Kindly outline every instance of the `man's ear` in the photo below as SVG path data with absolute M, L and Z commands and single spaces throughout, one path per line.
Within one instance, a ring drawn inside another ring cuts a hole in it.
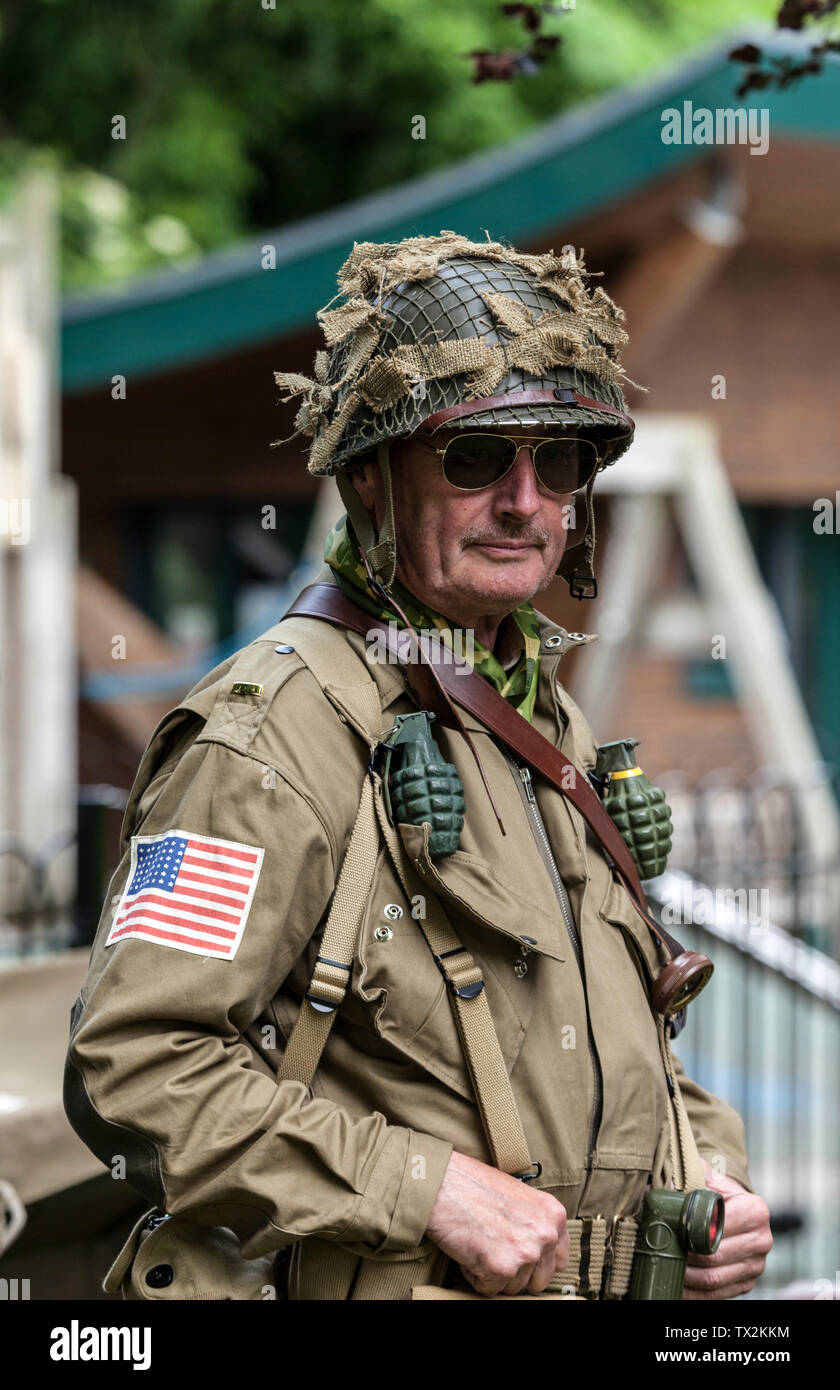
M 351 482 L 366 509 L 370 512 L 374 512 L 375 508 L 377 471 L 375 462 L 367 461 L 347 470 Z

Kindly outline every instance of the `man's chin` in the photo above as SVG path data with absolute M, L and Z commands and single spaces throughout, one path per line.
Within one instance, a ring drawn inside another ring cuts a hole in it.
M 477 599 L 505 604 L 516 604 L 528 601 L 532 596 L 547 587 L 554 575 L 554 570 L 547 571 L 543 551 L 533 551 L 527 556 L 516 557 L 492 554 L 489 550 L 471 546 L 469 553 L 469 565 L 464 565 L 459 580 L 465 590 L 470 589 Z

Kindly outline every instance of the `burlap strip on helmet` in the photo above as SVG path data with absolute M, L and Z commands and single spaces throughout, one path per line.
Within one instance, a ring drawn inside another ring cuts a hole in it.
M 335 350 L 349 338 L 340 378 L 327 383 L 326 354 L 318 352 L 314 380 L 299 373 L 275 372 L 276 383 L 287 391 L 287 398 L 304 397 L 295 419 L 295 432 L 313 438 L 308 467 L 313 474 L 327 471 L 347 426 L 364 406 L 379 417 L 428 380 L 464 376 L 464 399 L 478 400 L 490 395 L 509 371 L 516 368 L 537 377 L 554 367 L 567 366 L 617 386 L 630 381 L 619 361 L 619 349 L 627 342 L 623 313 L 600 287 L 588 290 L 583 259 L 570 252 L 530 255 L 496 242 L 477 243 L 448 230 L 435 237 L 411 237 L 399 243 L 357 243 L 338 275 L 339 293 L 346 301 L 334 309 L 327 306 L 318 313 L 326 343 Z M 382 298 L 407 284 L 432 278 L 446 261 L 467 255 L 521 268 L 534 276 L 538 287 L 558 298 L 558 308 L 535 316 L 529 308 L 503 294 L 486 290 L 480 295 L 495 320 L 502 340 L 491 346 L 479 336 L 401 344 L 377 357 L 376 349 L 389 320 Z

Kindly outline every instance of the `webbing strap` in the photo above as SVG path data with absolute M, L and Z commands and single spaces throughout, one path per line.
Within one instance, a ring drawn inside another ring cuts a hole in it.
M 378 823 L 408 899 L 412 896 L 403 870 L 401 841 L 387 819 L 379 789 L 381 780 L 376 772 L 366 780 L 352 836 L 348 846 L 310 985 L 291 1033 L 277 1076 L 278 1083 L 291 1078 L 310 1086 L 349 982 L 356 942 L 372 884 L 378 851 Z M 528 1174 L 533 1167 L 478 966 L 434 904 L 434 919 L 418 923 L 446 982 L 494 1165 L 511 1174 Z M 375 743 L 382 715 L 376 685 L 359 656 L 345 643 L 325 638 L 330 629 L 308 618 L 285 618 L 271 634 L 293 639 L 299 655 L 334 703 L 339 705 L 369 743 Z
M 289 1297 L 294 1300 L 456 1300 L 467 1299 L 488 1301 L 459 1278 L 453 1287 L 443 1287 L 449 1260 L 437 1247 L 424 1248 L 408 1260 L 403 1257 L 362 1258 L 332 1242 L 312 1237 L 294 1249 L 289 1279 Z M 556 1272 L 546 1289 L 538 1294 L 504 1296 L 496 1298 L 547 1299 L 624 1298 L 629 1290 L 638 1223 L 633 1218 L 621 1216 L 606 1221 L 603 1217 L 570 1219 L 567 1224 L 569 1239 L 569 1259 L 564 1268 Z
M 633 1263 L 635 1253 L 638 1224 L 635 1219 L 627 1217 L 615 1220 L 611 1253 L 607 1257 L 610 1266 L 604 1294 L 609 1298 L 623 1298 L 629 1290 Z
M 277 1076 L 278 1083 L 290 1079 L 301 1081 L 308 1087 L 312 1081 L 338 1010 L 346 995 L 361 920 L 369 898 L 378 852 L 378 826 L 373 807 L 374 792 L 370 778 L 366 778 L 354 827 L 341 870 L 310 985 L 289 1038 Z
M 558 1301 L 586 1301 L 583 1296 L 570 1293 L 551 1292 L 547 1291 L 540 1294 L 495 1295 L 488 1298 L 475 1292 L 456 1288 L 443 1288 L 432 1285 L 412 1286 L 411 1293 L 411 1301 L 526 1301 L 531 1302 L 548 1299 Z
M 521 1300 L 570 1298 L 579 1300 L 597 1298 L 612 1300 L 624 1298 L 629 1290 L 638 1225 L 633 1218 L 623 1216 L 608 1220 L 600 1216 L 592 1218 L 574 1218 L 567 1222 L 569 1241 L 569 1259 L 564 1267 L 556 1271 L 546 1288 L 539 1294 L 497 1295 L 493 1298 L 503 1301 L 513 1298 Z M 453 1287 L 436 1289 L 431 1285 L 412 1288 L 412 1299 L 431 1300 L 479 1299 L 485 1297 L 470 1291 L 466 1281 L 460 1282 Z
M 378 537 L 369 514 L 347 471 L 343 469 L 336 474 L 337 487 L 356 535 L 376 575 L 386 588 L 390 588 L 395 575 L 396 545 L 391 472 L 389 464 L 389 441 L 383 440 L 377 444 L 377 464 L 382 484 L 385 501 L 385 510 Z
M 506 1065 L 493 1022 L 480 970 L 471 954 L 462 944 L 432 897 L 428 914 L 417 922 L 433 956 L 446 981 L 455 1019 L 474 1089 L 483 1125 L 495 1167 L 511 1175 L 528 1175 L 533 1166 Z M 404 851 L 398 835 L 387 819 L 382 798 L 376 797 L 376 803 L 381 829 L 407 898 L 411 897 L 401 858 Z
M 569 1260 L 564 1268 L 556 1271 L 547 1288 L 548 1294 L 557 1290 L 572 1291 L 578 1295 L 617 1299 L 625 1296 L 629 1288 L 638 1224 L 632 1217 L 620 1216 L 610 1219 L 598 1216 L 568 1219 L 567 1224 L 569 1239 Z
M 310 985 L 291 1033 L 277 1075 L 277 1081 L 296 1080 L 310 1086 L 348 985 L 358 934 L 371 889 L 378 851 L 378 832 L 380 825 L 408 900 L 411 896 L 400 858 L 401 842 L 388 821 L 381 796 L 375 795 L 372 778 L 365 780 L 359 810 L 341 871 Z M 494 1165 L 511 1174 L 528 1174 L 533 1166 L 504 1060 L 488 1004 L 480 968 L 442 915 L 419 921 L 419 927 L 447 983 L 459 1033 Z
M 291 1301 L 370 1301 L 411 1299 L 413 1287 L 419 1284 L 441 1285 L 449 1263 L 449 1257 L 429 1241 L 409 1252 L 390 1252 L 380 1257 L 360 1257 L 357 1251 L 314 1235 L 296 1243 L 291 1256 L 288 1278 L 288 1296 Z
M 661 1054 L 671 1097 L 668 1106 L 669 1143 L 671 1168 L 676 1189 L 686 1191 L 706 1188 L 705 1173 L 674 1069 L 669 1039 L 667 1020 L 661 1015 L 657 1015 L 657 1029 Z

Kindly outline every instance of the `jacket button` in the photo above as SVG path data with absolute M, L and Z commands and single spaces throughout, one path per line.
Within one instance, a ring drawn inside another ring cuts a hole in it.
M 277 645 L 274 649 L 276 653 L 283 654 L 291 653 L 295 650 L 293 646 L 289 645 Z
M 167 1264 L 163 1264 L 154 1267 L 149 1270 L 146 1275 L 146 1282 L 150 1287 L 157 1288 L 163 1288 L 168 1286 L 173 1282 L 174 1276 L 173 1268 Z
M 528 964 L 523 960 L 515 960 L 513 964 L 513 970 L 516 977 L 522 979 L 528 972 Z
M 393 936 L 393 932 L 391 928 L 385 925 L 379 925 L 374 932 L 374 936 L 377 941 L 386 941 L 391 940 Z
M 384 907 L 384 915 L 391 920 L 398 920 L 402 918 L 403 914 L 403 910 L 398 904 L 390 903 Z

